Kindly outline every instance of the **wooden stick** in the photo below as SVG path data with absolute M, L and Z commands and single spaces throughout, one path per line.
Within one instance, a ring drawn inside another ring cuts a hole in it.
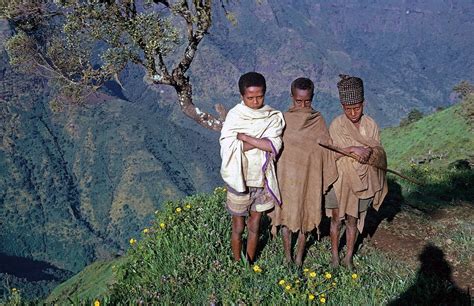
M 381 170 L 387 172 L 394 174 L 419 186 L 424 186 L 424 184 L 412 178 L 406 176 L 396 171 L 376 165 L 373 164 L 369 164 L 369 165 Z M 340 148 L 339 147 L 328 144 L 319 143 L 319 145 L 325 148 L 339 153 L 345 156 L 350 157 L 358 161 L 359 161 L 359 157 L 353 153 L 349 153 Z

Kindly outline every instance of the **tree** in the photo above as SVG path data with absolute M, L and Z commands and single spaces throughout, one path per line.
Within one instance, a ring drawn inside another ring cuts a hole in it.
M 470 94 L 474 94 L 474 85 L 471 84 L 467 81 L 463 80 L 457 85 L 453 87 L 453 91 L 455 92 L 463 99 L 470 95 Z
M 114 80 L 120 84 L 119 75 L 129 62 L 142 66 L 146 72 L 145 80 L 152 85 L 162 84 L 172 86 L 177 94 L 177 102 L 183 113 L 204 127 L 217 131 L 221 129 L 225 113 L 224 107 L 219 104 L 214 105 L 218 116 L 202 111 L 193 103 L 192 86 L 186 74 L 195 56 L 198 46 L 211 27 L 211 0 L 152 0 L 136 1 L 132 0 L 80 1 L 57 0 L 52 3 L 37 1 L 16 1 L 0 0 L 0 16 L 8 19 L 16 32 L 5 44 L 11 64 L 26 72 L 33 73 L 47 77 L 51 84 L 55 94 L 52 104 L 58 106 L 65 102 L 82 103 L 90 94 L 95 92 L 109 80 Z
M 407 117 L 401 120 L 400 122 L 400 126 L 402 127 L 408 125 L 421 119 L 422 117 L 423 119 L 423 113 L 417 109 L 413 109 L 408 113 Z

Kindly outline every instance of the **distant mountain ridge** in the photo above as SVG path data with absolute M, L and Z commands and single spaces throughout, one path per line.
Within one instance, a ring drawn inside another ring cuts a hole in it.
M 345 73 L 362 77 L 365 83 L 367 110 L 383 126 L 396 125 L 412 108 L 418 108 L 425 113 L 431 113 L 439 106 L 446 106 L 452 103 L 451 91 L 454 86 L 464 79 L 473 82 L 474 69 L 474 38 L 474 3 L 470 1 L 409 1 L 397 2 L 382 0 L 368 2 L 360 1 L 336 1 L 244 0 L 227 7 L 238 23 L 234 26 L 227 20 L 222 10 L 216 9 L 210 34 L 204 41 L 191 68 L 197 101 L 207 103 L 224 102 L 229 107 L 238 100 L 236 81 L 242 73 L 253 70 L 261 72 L 267 77 L 267 103 L 283 110 L 287 109 L 290 101 L 289 88 L 292 80 L 301 76 L 311 77 L 316 85 L 315 107 L 322 111 L 329 121 L 339 110 L 336 84 L 339 79 L 338 74 Z

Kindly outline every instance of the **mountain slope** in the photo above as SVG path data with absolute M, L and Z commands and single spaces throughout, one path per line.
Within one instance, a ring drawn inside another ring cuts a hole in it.
M 200 191 L 208 191 L 220 183 L 217 135 L 210 135 L 187 129 L 172 123 L 156 103 L 154 107 L 113 98 L 101 93 L 82 106 L 71 106 L 54 113 L 49 106 L 49 91 L 46 80 L 17 72 L 11 68 L 3 50 L 0 57 L 0 225 L 0 255 L 8 259 L 9 267 L 0 266 L 0 281 L 18 277 L 18 285 L 24 284 L 22 268 L 13 266 L 17 263 L 39 261 L 45 270 L 41 278 L 30 277 L 32 284 L 19 288 L 32 299 L 36 293 L 45 291 L 33 287 L 43 288 L 48 281 L 55 284 L 98 258 L 108 258 L 125 250 L 129 236 L 137 233 L 153 212 L 161 207 L 161 203 Z M 0 26 L 2 40 L 10 34 L 8 25 L 2 20 Z M 48 270 L 58 269 L 57 276 L 51 277 Z M 0 296 L 4 295 L 6 289 L 1 287 Z
M 431 162 L 437 166 L 446 166 L 450 163 L 462 159 L 474 159 L 474 137 L 472 131 L 472 126 L 463 114 L 463 104 L 470 103 L 472 104 L 474 99 L 470 99 L 451 107 L 425 117 L 416 122 L 404 127 L 387 128 L 383 130 L 381 135 L 383 144 L 387 152 L 389 167 L 400 168 L 408 168 L 412 163 L 433 161 Z

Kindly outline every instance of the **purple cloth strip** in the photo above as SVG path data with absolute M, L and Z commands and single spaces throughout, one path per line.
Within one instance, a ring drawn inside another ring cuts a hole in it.
M 272 142 L 272 141 L 267 138 L 261 138 L 266 140 L 270 143 L 272 150 L 272 154 L 273 152 L 274 156 L 277 156 L 278 154 L 278 152 L 274 146 Z
M 265 152 L 265 157 L 266 159 L 262 167 L 262 173 L 263 171 L 265 185 L 270 194 L 278 205 L 281 206 L 281 202 L 276 196 L 269 186 L 268 183 L 268 181 L 266 177 L 266 171 L 268 164 L 270 161 L 271 155 L 269 152 Z M 267 139 L 271 144 L 273 153 L 271 154 L 275 154 L 276 151 L 271 141 Z

